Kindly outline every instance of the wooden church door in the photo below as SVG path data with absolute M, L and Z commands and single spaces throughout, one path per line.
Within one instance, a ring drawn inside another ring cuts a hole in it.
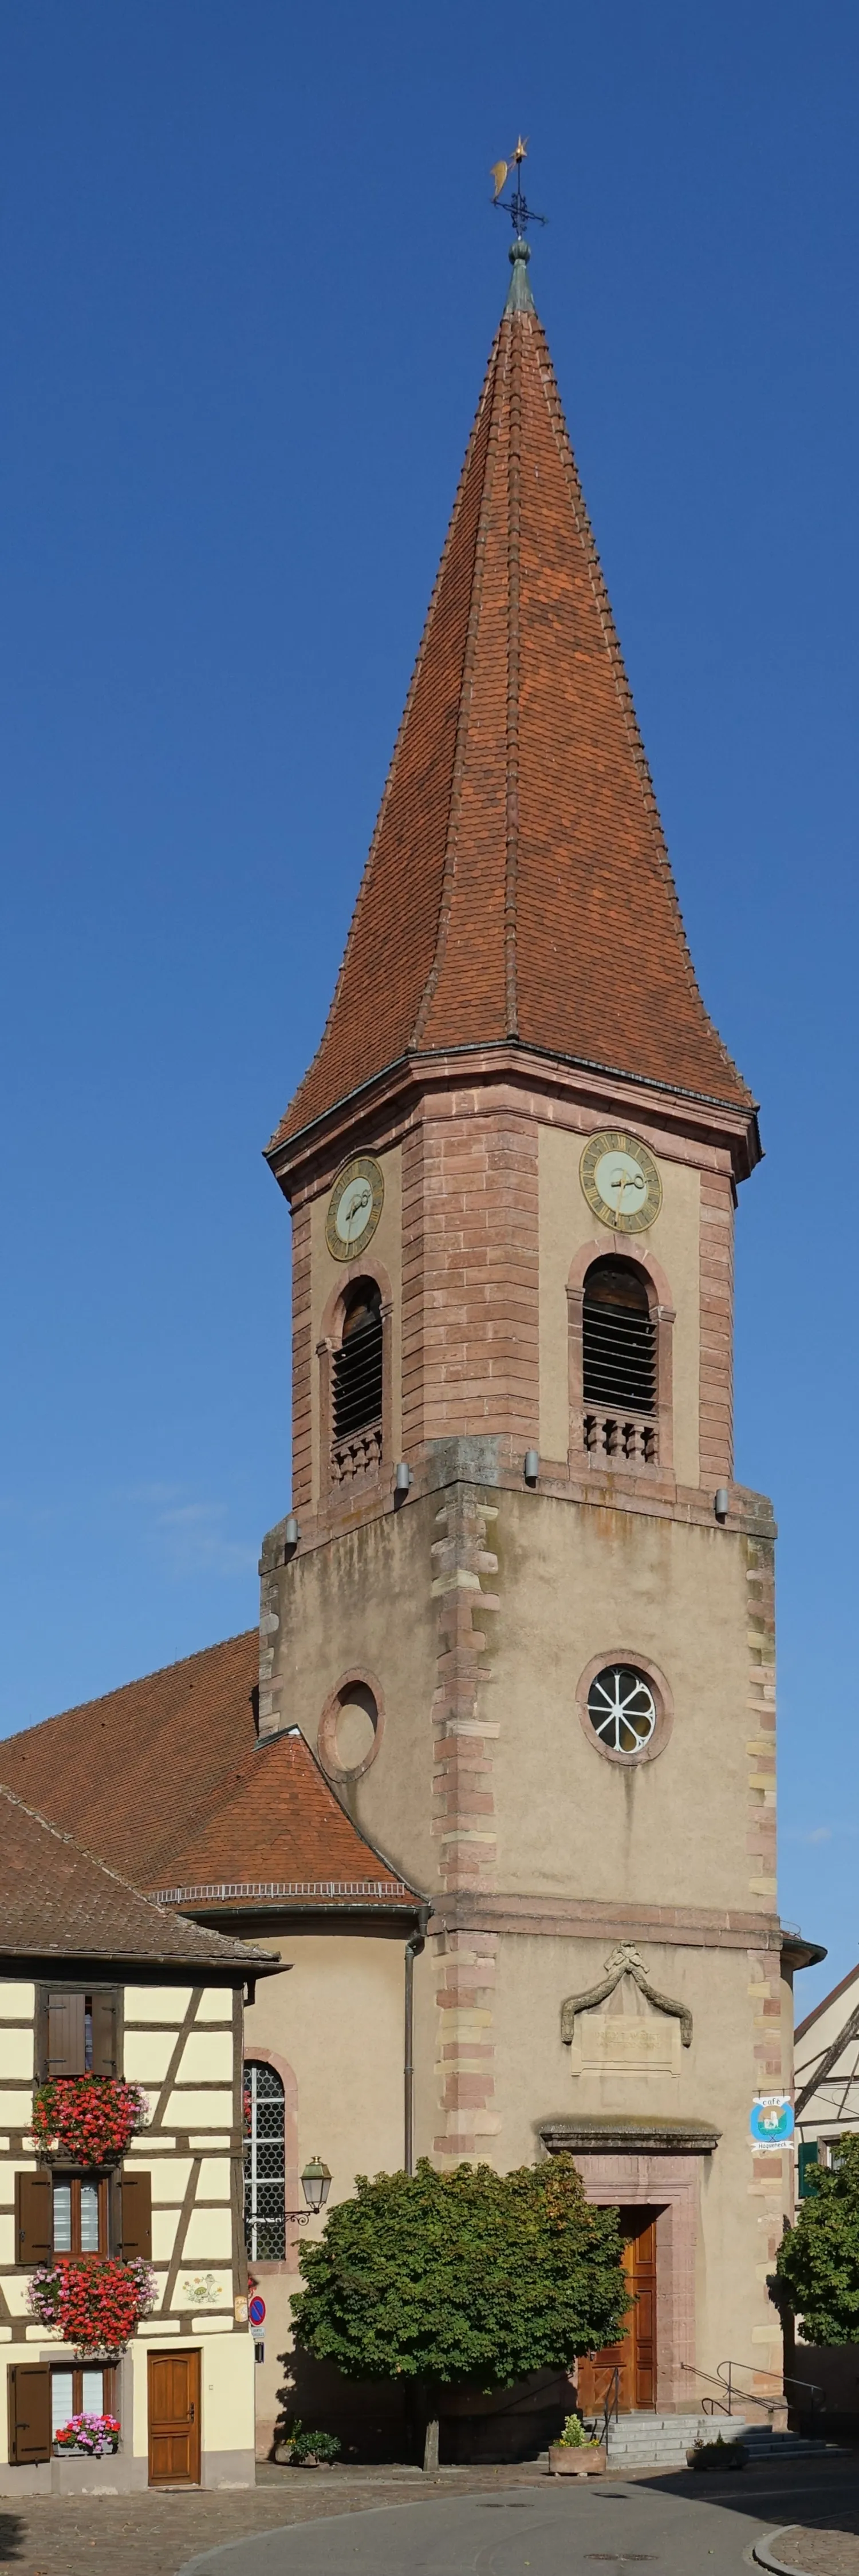
M 623 2263 L 631 2303 L 616 2344 L 579 2360 L 577 2375 L 578 2402 L 585 2414 L 601 2412 L 609 2395 L 615 2368 L 619 2371 L 618 2404 L 621 2412 L 652 2408 L 656 2405 L 656 2312 L 657 2290 L 656 2244 L 656 2214 L 651 2210 L 621 2208 L 618 2215 L 624 2240 Z

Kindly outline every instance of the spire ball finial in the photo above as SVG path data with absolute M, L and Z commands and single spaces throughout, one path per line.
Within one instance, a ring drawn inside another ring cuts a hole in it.
M 533 312 L 535 308 L 527 270 L 531 255 L 528 243 L 521 235 L 517 235 L 507 253 L 513 270 L 506 306 L 507 313 L 519 311 Z

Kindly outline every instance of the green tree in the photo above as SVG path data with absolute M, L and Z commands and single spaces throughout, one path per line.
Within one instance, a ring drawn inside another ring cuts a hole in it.
M 813 2167 L 808 2178 L 812 2186 L 794 2226 L 785 2230 L 769 2287 L 775 2304 L 801 2318 L 804 2337 L 810 2343 L 840 2345 L 859 2342 L 859 2134 L 846 2134 L 839 2142 L 832 2168 Z
M 355 2195 L 330 2211 L 322 2241 L 301 2251 L 300 2266 L 307 2287 L 291 2301 L 296 2344 L 356 2379 L 404 2377 L 422 2387 L 426 2420 L 425 2468 L 437 2464 L 439 2391 L 469 2384 L 485 2391 L 506 2386 L 541 2368 L 566 2369 L 576 2356 L 614 2340 L 629 2303 L 616 2212 L 590 2206 L 571 2156 L 561 2156 L 504 2175 L 467 2163 L 444 2175 L 422 2159 L 413 2178 L 401 2171 L 357 2180 Z

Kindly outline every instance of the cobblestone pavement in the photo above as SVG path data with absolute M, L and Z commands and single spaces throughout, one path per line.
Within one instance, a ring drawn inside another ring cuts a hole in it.
M 784 2565 L 802 2572 L 802 2576 L 859 2576 L 859 2514 L 856 2514 L 853 2530 L 798 2524 L 780 2529 L 773 2551 Z
M 503 2498 L 513 2490 L 531 2504 L 557 2503 L 559 2487 L 537 2466 L 442 2471 L 438 2483 L 399 2471 L 280 2471 L 264 2465 L 253 2490 L 233 2492 L 145 2493 L 130 2499 L 104 2497 L 27 2500 L 0 2499 L 0 2576 L 179 2576 L 207 2552 L 301 2524 L 392 2507 L 433 2505 L 445 2497 Z M 729 2510 L 736 2521 L 738 2566 L 752 2536 L 781 2524 L 798 2508 L 809 2520 L 790 2529 L 791 2544 L 807 2553 L 793 2557 L 784 2542 L 784 2559 L 814 2576 L 859 2576 L 859 2461 L 847 2460 L 809 2473 L 805 2462 L 784 2463 L 776 2477 L 767 2463 L 732 2478 L 701 2480 L 677 2472 L 589 2482 L 588 2493 L 606 2500 L 587 2508 L 589 2521 L 611 2519 L 604 2511 L 621 2485 L 633 2512 L 621 2509 L 625 2528 L 615 2554 L 590 2542 L 584 2554 L 622 2564 L 627 2551 L 650 2556 L 653 2546 L 639 2530 L 637 2487 L 689 2509 L 698 2518 L 705 2502 Z M 718 2562 L 702 2534 L 690 2558 L 682 2559 L 684 2576 L 718 2576 Z M 568 2544 L 580 2522 L 581 2489 L 571 2497 L 564 2485 L 562 2507 L 566 2522 L 565 2567 L 572 2567 Z M 229 2576 L 230 2558 L 212 2566 L 212 2576 Z M 511 2528 L 522 2529 L 518 2515 L 510 2515 Z M 642 2493 L 641 2514 L 648 2514 L 647 2497 Z
M 535 2469 L 443 2472 L 438 2485 L 407 2473 L 364 2473 L 273 2470 L 265 2466 L 254 2489 L 236 2492 L 146 2492 L 131 2498 L 105 2497 L 23 2500 L 17 2509 L 12 2499 L 0 2498 L 0 2576 L 72 2576 L 176 2576 L 198 2554 L 249 2535 L 315 2519 L 435 2497 L 453 2487 L 466 2493 L 546 2477 Z

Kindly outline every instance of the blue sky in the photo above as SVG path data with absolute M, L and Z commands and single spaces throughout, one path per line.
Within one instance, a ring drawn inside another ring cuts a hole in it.
M 529 193 L 552 218 L 531 263 L 657 786 L 707 1004 L 761 1099 L 766 1162 L 742 1195 L 738 1234 L 737 1474 L 773 1494 L 781 1528 L 782 1910 L 831 1946 L 826 1970 L 803 1981 L 807 2003 L 857 1955 L 856 1366 L 856 1067 L 857 127 L 859 18 L 848 6 L 571 0 L 436 0 L 432 9 L 328 0 L 306 12 L 263 0 L 29 0 L 0 26 L 0 273 L 8 398 L 0 432 L 3 561 L 2 726 L 3 1371 L 0 1490 L 3 1607 L 0 1727 L 16 1727 L 253 1622 L 260 1533 L 288 1504 L 288 1219 L 260 1151 L 311 1051 L 329 997 L 507 274 L 507 233 L 489 206 L 488 163 L 530 134 Z

